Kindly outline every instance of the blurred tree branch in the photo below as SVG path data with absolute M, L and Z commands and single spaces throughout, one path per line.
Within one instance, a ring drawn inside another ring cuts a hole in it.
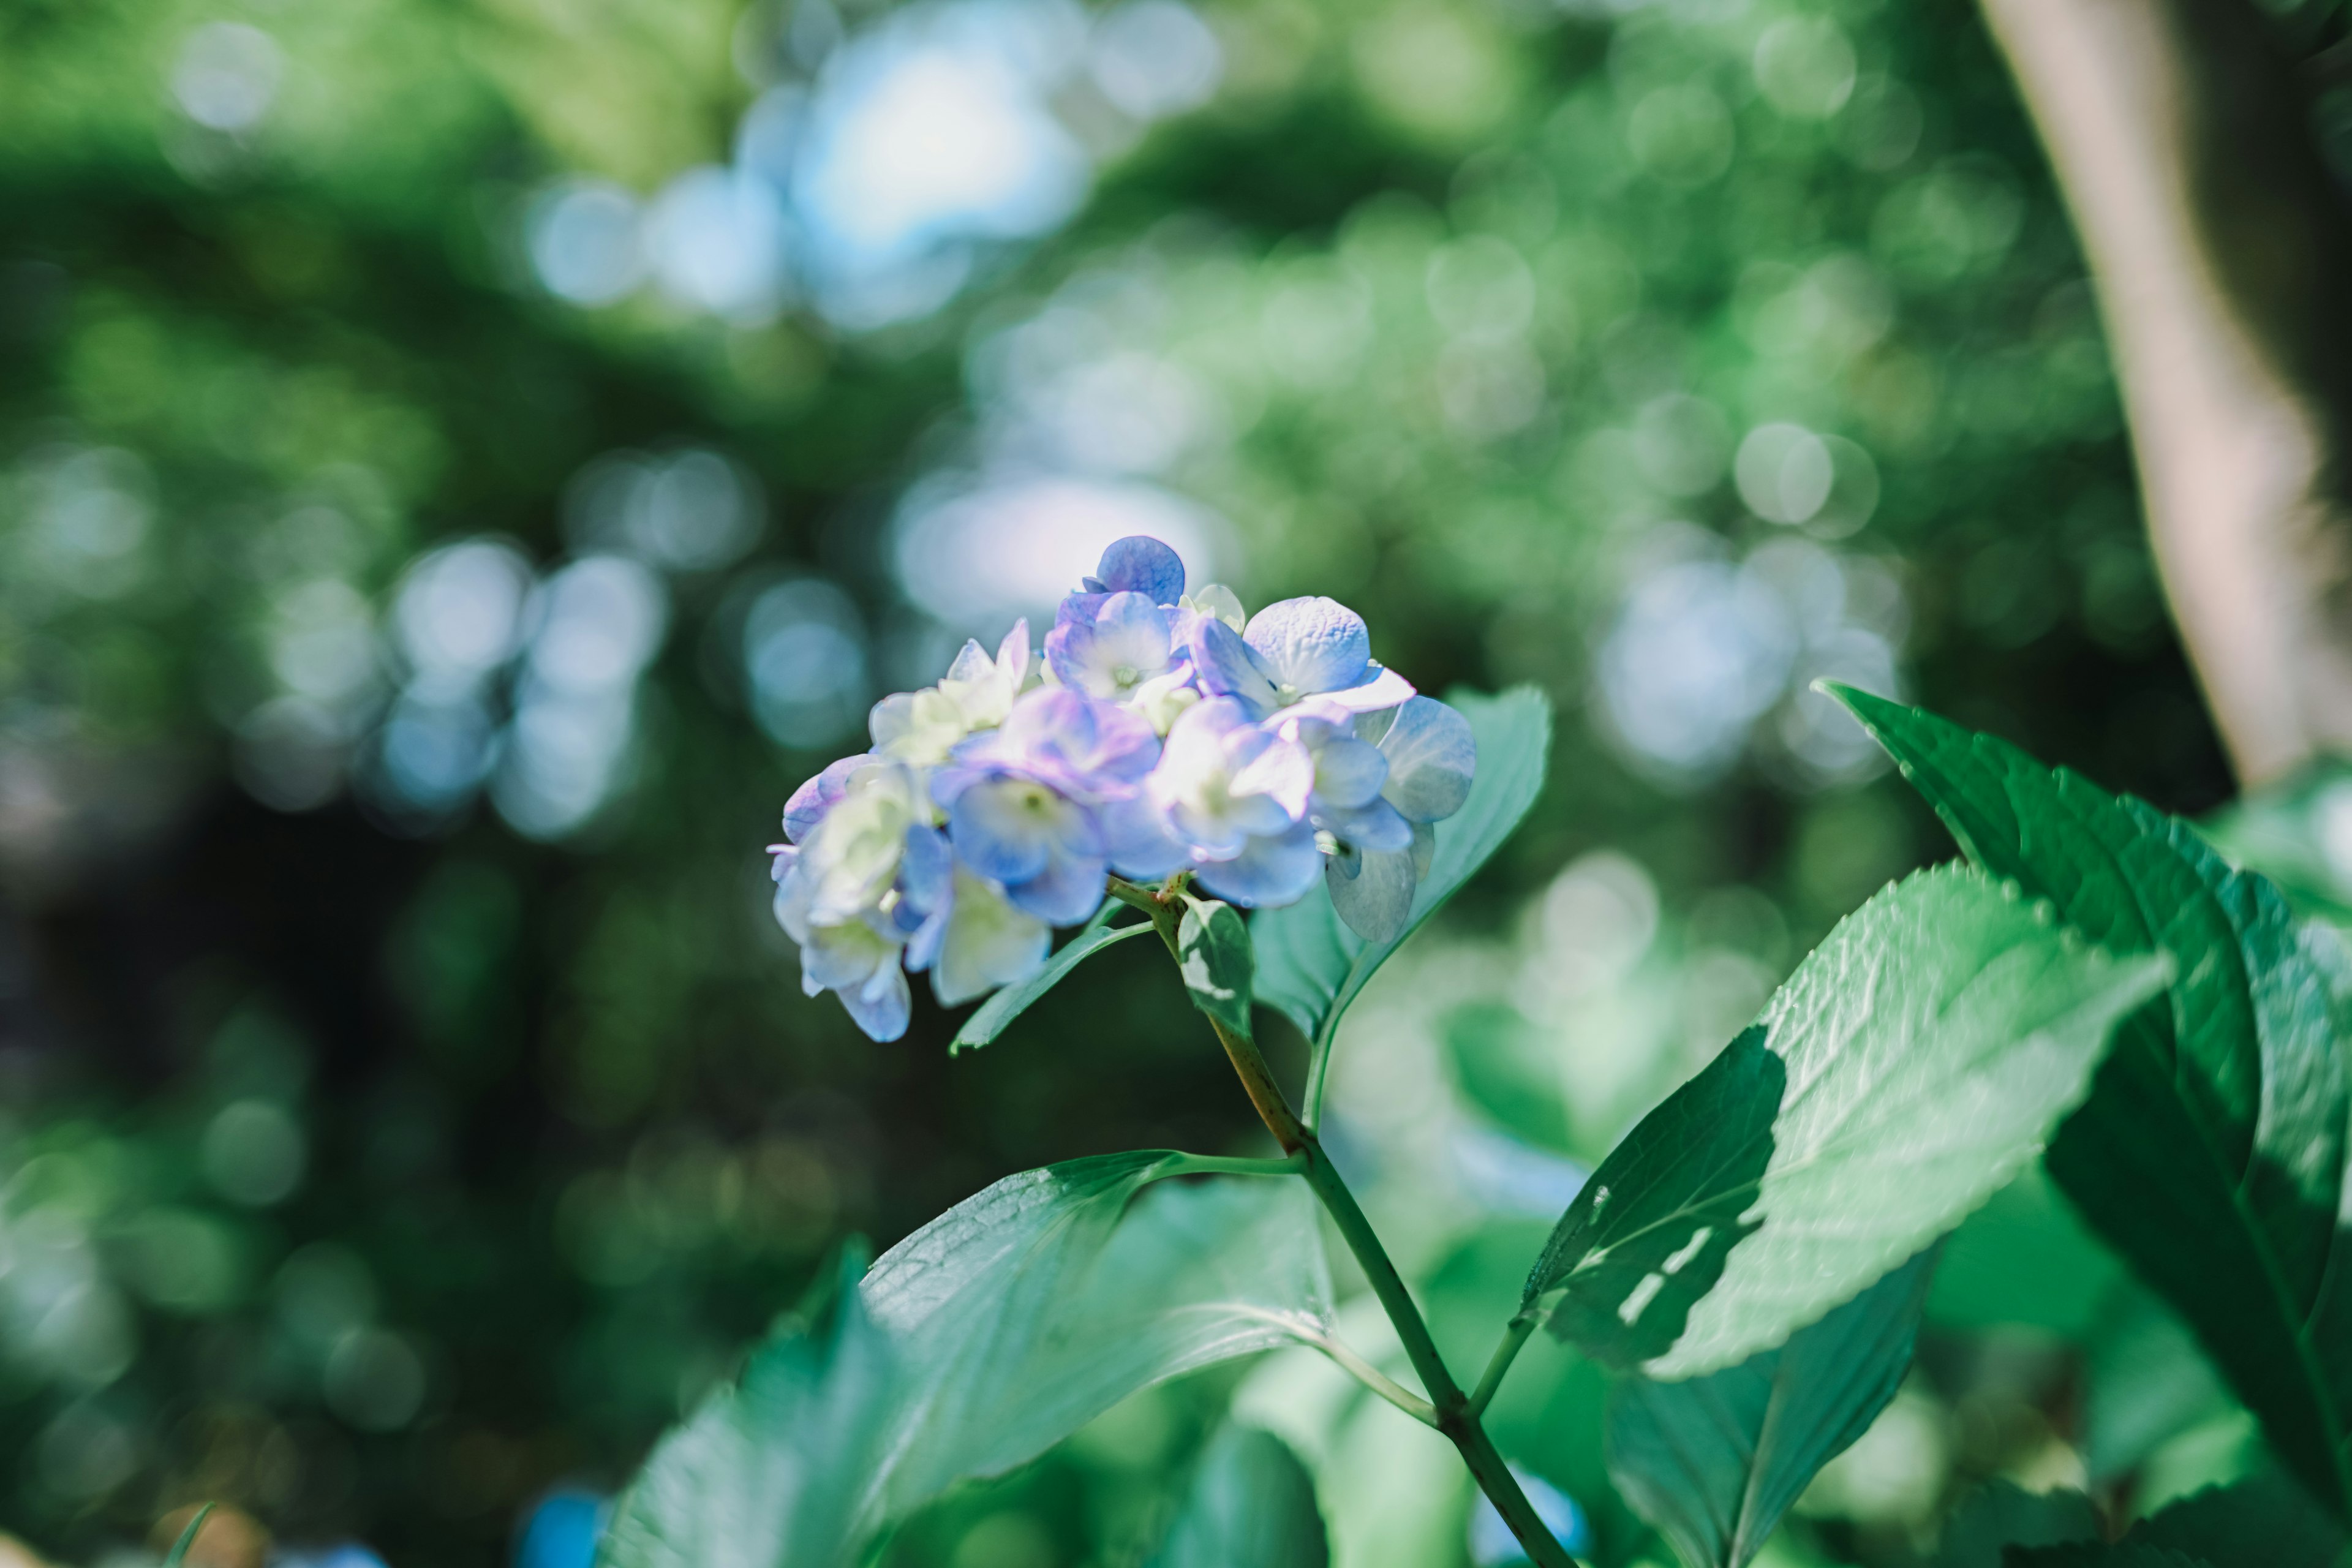
M 2242 782 L 2273 779 L 2323 752 L 2352 752 L 2352 496 L 2346 467 L 2352 393 L 2343 283 L 2352 249 L 2344 195 L 2323 162 L 2310 129 L 2311 87 L 2326 57 L 2306 60 L 2282 20 L 2248 0 L 1982 0 L 2044 142 L 2090 261 L 2131 427 L 2156 556 L 2187 647 Z

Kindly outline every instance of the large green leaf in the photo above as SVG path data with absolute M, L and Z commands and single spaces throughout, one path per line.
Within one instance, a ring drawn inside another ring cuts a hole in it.
M 1286 1443 L 1267 1431 L 1228 1426 L 1208 1446 L 1179 1513 L 1152 1563 L 1152 1568 L 1328 1568 L 1329 1550 L 1311 1475 Z
M 1327 893 L 1318 889 L 1294 905 L 1258 912 L 1250 924 L 1255 951 L 1256 999 L 1283 1012 L 1319 1049 L 1327 1049 L 1342 1015 L 1384 961 L 1494 854 L 1530 807 L 1543 784 L 1551 736 L 1551 704 L 1540 691 L 1524 685 L 1493 697 L 1454 690 L 1445 700 L 1469 721 L 1476 748 L 1475 783 L 1460 812 L 1438 825 L 1430 871 L 1420 882 L 1405 928 L 1391 942 L 1369 945 L 1341 922 Z
M 866 1315 L 856 1283 L 865 1256 L 846 1254 L 836 1280 L 754 1352 L 737 1382 L 711 1394 L 685 1423 L 663 1437 L 623 1496 L 596 1554 L 599 1568 L 834 1568 L 855 1562 L 865 1532 L 859 1523 L 860 1500 L 885 1452 L 896 1387 L 893 1348 Z
M 2161 957 L 2114 958 L 2061 930 L 2042 910 L 1972 869 L 1946 866 L 1886 889 L 1839 925 L 1717 1061 L 1643 1120 L 1602 1164 L 1560 1220 L 1528 1282 L 1522 1306 L 1600 1360 L 1669 1380 L 1718 1371 L 1785 1340 L 1942 1235 L 2017 1173 L 2083 1094 L 2114 1024 L 2161 986 Z
M 1332 1296 L 1311 1194 L 1297 1180 L 1233 1177 L 1150 1185 L 1166 1155 L 1134 1153 L 1080 1160 L 1005 1179 L 919 1230 L 879 1258 L 860 1290 L 867 1310 L 900 1349 L 905 1401 L 880 1497 L 884 1511 L 896 1517 L 965 1477 L 996 1474 L 1026 1461 L 1137 1389 L 1201 1366 L 1323 1333 Z
M 1113 912 L 1128 907 L 1114 900 L 1106 903 L 1103 909 L 1057 950 L 1041 970 L 1027 981 L 998 990 L 966 1019 L 950 1045 L 950 1054 L 991 1044 L 1014 1020 L 1088 957 L 1108 946 L 1155 929 L 1148 920 L 1122 927 L 1108 924 Z
M 1741 1568 L 1755 1557 L 1788 1508 L 1822 1467 L 1857 1440 L 1893 1397 L 1908 1369 L 1935 1258 L 1932 1247 L 1774 1349 L 1708 1376 L 1668 1384 L 1629 1373 L 1612 1392 L 1606 1423 L 1609 1474 L 1631 1504 L 1672 1542 L 1688 1568 Z
M 1171 1156 L 1147 1152 L 1083 1160 L 1010 1177 L 950 1211 L 887 1253 L 816 1326 L 790 1329 L 756 1354 L 739 1385 L 719 1393 L 654 1451 L 600 1551 L 599 1568 L 830 1568 L 854 1562 L 877 1533 L 965 1479 L 1000 1474 L 1032 1458 L 1134 1391 L 1191 1369 L 1326 1333 L 1331 1292 L 1311 1197 L 1300 1182 L 1252 1176 L 1158 1183 Z
M 1895 757 L 1978 864 L 2056 905 L 2064 921 L 2117 952 L 2169 952 L 2175 981 L 2127 1023 L 2092 1096 L 2050 1151 L 2049 1170 L 2089 1220 L 2188 1321 L 2288 1466 L 2344 1517 L 2352 1514 L 2352 1245 L 2343 1245 L 2347 1103 L 2345 958 L 2332 930 L 2295 919 L 2277 889 L 2261 877 L 2232 870 L 2182 822 L 1924 712 L 1841 689 L 1837 693 Z

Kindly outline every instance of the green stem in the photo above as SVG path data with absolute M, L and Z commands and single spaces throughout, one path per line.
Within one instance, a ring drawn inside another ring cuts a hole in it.
M 1338 1365 L 1357 1378 L 1367 1389 L 1422 1424 L 1435 1428 L 1440 1425 L 1436 1410 L 1427 1400 L 1404 1388 L 1343 1342 L 1327 1334 L 1310 1342 Z
M 1538 1319 L 1523 1315 L 1514 1317 L 1470 1397 L 1470 1408 L 1482 1415 L 1490 1404 L 1515 1359 L 1538 1325 Z
M 1537 1568 L 1579 1568 L 1540 1519 L 1483 1427 L 1479 1411 L 1452 1376 L 1408 1289 L 1355 1198 L 1316 1137 L 1294 1112 L 1255 1043 L 1210 1016 L 1209 1021 L 1259 1115 L 1288 1158 L 1281 1162 L 1255 1163 L 1298 1169 L 1363 1269 L 1427 1394 L 1428 1417 L 1400 1405 L 1445 1435 Z M 1179 895 L 1173 885 L 1156 892 L 1113 877 L 1109 892 L 1150 914 L 1172 956 L 1178 952 Z
M 1454 1445 L 1477 1482 L 1538 1568 L 1576 1568 L 1575 1563 L 1540 1519 L 1485 1430 L 1479 1414 L 1450 1373 L 1409 1290 L 1346 1184 L 1312 1134 L 1302 1131 L 1307 1163 L 1304 1174 L 1367 1276 L 1427 1394 L 1435 1416 L 1433 1425 Z

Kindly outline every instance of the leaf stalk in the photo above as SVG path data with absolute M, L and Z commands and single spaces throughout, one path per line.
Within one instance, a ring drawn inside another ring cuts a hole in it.
M 1579 1568 L 1546 1526 L 1482 1426 L 1480 1406 L 1461 1388 L 1445 1364 L 1412 1294 L 1350 1190 L 1313 1133 L 1293 1110 L 1255 1043 L 1210 1016 L 1209 1021 L 1260 1118 L 1315 1194 L 1364 1272 L 1428 1396 L 1420 1401 L 1371 1368 L 1347 1367 L 1360 1378 L 1367 1370 L 1413 1405 L 1406 1405 L 1373 1384 L 1374 1392 L 1434 1427 L 1453 1443 L 1477 1483 L 1538 1568 Z M 1113 877 L 1109 892 L 1150 914 L 1173 958 L 1178 954 L 1177 924 L 1181 915 L 1181 877 L 1156 891 Z M 1490 1366 L 1489 1373 L 1499 1383 L 1500 1372 Z M 1414 1405 L 1428 1406 L 1425 1417 Z

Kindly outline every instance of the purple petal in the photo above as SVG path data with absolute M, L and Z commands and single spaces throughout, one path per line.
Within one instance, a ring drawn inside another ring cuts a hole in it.
M 1249 621 L 1244 640 L 1258 656 L 1276 684 L 1297 695 L 1342 690 L 1363 683 L 1369 661 L 1369 634 L 1363 619 L 1354 612 L 1327 597 L 1303 597 L 1282 601 L 1265 607 Z
M 839 759 L 798 787 L 789 798 L 783 812 L 783 827 L 788 842 L 800 844 L 846 792 L 849 777 L 860 767 L 873 761 L 869 754 L 862 753 Z
M 1138 535 L 1116 540 L 1105 552 L 1097 571 L 1097 579 L 1110 592 L 1129 591 L 1146 595 L 1155 605 L 1172 605 L 1182 595 L 1186 576 L 1181 561 L 1171 548 L 1153 537 Z

